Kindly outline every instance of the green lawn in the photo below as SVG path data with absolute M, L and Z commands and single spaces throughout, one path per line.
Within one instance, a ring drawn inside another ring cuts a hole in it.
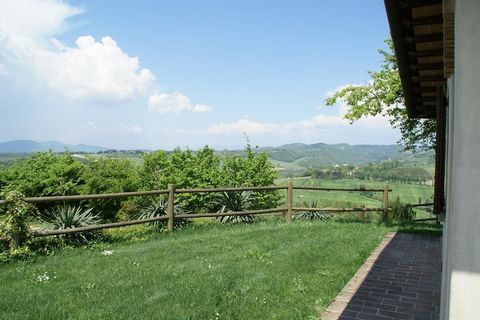
M 93 247 L 62 250 L 53 255 L 24 262 L 16 262 L 0 266 L 0 319 L 269 319 L 315 319 L 342 288 L 381 240 L 388 229 L 372 224 L 323 222 L 295 222 L 291 224 L 269 221 L 243 226 L 212 225 L 200 227 L 192 227 L 174 234 L 162 234 L 145 240 L 97 245 Z M 101 255 L 104 249 L 114 250 L 112 255 Z M 48 276 L 48 281 L 39 281 L 43 275 Z

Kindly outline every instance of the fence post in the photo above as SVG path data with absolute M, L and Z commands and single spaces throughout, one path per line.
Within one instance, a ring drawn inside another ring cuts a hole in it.
M 167 208 L 168 224 L 168 230 L 173 232 L 174 228 L 174 201 L 175 185 L 173 184 L 168 184 L 168 204 Z
M 383 197 L 382 205 L 383 213 L 383 221 L 387 221 L 388 215 L 388 197 L 389 189 L 388 185 L 386 185 L 384 186 Z
M 289 180 L 288 182 L 287 195 L 287 207 L 286 222 L 289 223 L 292 221 L 293 209 L 293 180 Z
M 364 208 L 365 210 L 365 205 L 361 205 L 360 218 L 361 222 L 364 222 L 365 220 L 365 213 Z

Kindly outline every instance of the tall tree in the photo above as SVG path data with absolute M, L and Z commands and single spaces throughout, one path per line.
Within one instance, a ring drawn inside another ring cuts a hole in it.
M 349 108 L 344 117 L 352 123 L 364 117 L 380 115 L 388 117 L 391 125 L 401 131 L 401 138 L 398 142 L 403 145 L 405 150 L 411 151 L 433 149 L 435 145 L 435 119 L 421 119 L 409 118 L 404 104 L 404 98 L 396 58 L 393 52 L 393 41 L 389 39 L 385 41 L 387 45 L 387 50 L 378 50 L 383 58 L 380 70 L 375 72 L 369 70 L 370 80 L 366 85 L 350 85 L 338 90 L 326 100 L 326 104 L 331 106 L 340 101 L 345 102 Z

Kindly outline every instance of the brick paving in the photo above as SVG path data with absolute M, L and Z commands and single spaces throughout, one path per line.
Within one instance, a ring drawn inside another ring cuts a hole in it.
M 381 243 L 322 315 L 321 320 L 377 320 L 407 319 L 412 320 L 439 320 L 440 288 L 441 277 L 440 237 L 419 234 L 393 233 L 385 236 Z

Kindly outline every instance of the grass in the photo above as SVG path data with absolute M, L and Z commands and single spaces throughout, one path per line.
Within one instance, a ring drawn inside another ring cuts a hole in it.
M 386 184 L 393 191 L 389 193 L 389 199 L 394 201 L 398 196 L 402 203 L 415 204 L 421 199 L 423 203 L 432 202 L 433 188 L 434 187 L 414 184 L 392 183 L 381 181 L 366 181 L 353 179 L 324 180 L 308 177 L 304 178 L 298 178 L 294 180 L 295 186 L 314 186 L 334 188 L 358 188 L 362 185 L 369 189 L 373 188 L 378 189 L 382 189 Z M 326 191 L 294 190 L 294 203 L 301 203 L 305 201 L 310 202 L 313 200 L 319 200 L 324 206 L 333 207 L 358 207 L 362 205 L 369 207 L 381 207 L 382 192 L 377 192 L 370 194 L 363 194 L 359 192 Z M 417 214 L 417 218 L 429 218 L 433 216 L 429 213 L 420 209 L 416 209 Z M 286 184 L 287 179 L 278 179 L 277 184 L 282 185 Z
M 406 233 L 417 233 L 435 236 L 442 236 L 443 232 L 443 228 L 442 225 L 438 225 L 433 223 L 414 223 L 412 224 L 398 225 L 394 227 L 396 231 Z
M 296 222 L 291 224 L 269 221 L 246 226 L 241 225 L 229 226 L 212 224 L 207 226 L 191 227 L 175 234 L 163 234 L 130 242 L 120 242 L 59 251 L 52 256 L 40 257 L 32 261 L 16 262 L 1 266 L 0 319 L 97 319 L 101 318 L 134 319 L 316 319 L 378 244 L 388 229 L 372 224 L 323 222 Z M 104 249 L 113 250 L 113 255 L 101 255 Z M 49 281 L 38 281 L 45 275 L 49 277 Z
M 420 197 L 425 202 L 431 202 L 431 198 L 433 193 L 433 188 L 434 187 L 414 184 L 394 183 L 379 181 L 365 181 L 354 179 L 325 180 L 309 178 L 311 179 L 301 179 L 295 180 L 295 185 L 302 186 L 313 186 L 339 188 L 359 188 L 361 184 L 367 188 L 383 189 L 386 184 L 393 191 L 389 194 L 389 198 L 393 199 L 398 196 L 401 202 L 416 204 Z M 308 191 L 303 194 L 306 195 L 315 195 L 321 199 L 346 200 L 353 202 L 366 203 L 369 201 L 373 204 L 380 200 L 378 200 L 363 196 L 358 192 L 353 193 L 347 192 L 331 192 Z M 382 193 L 381 192 L 374 194 L 374 197 L 381 199 Z M 302 194 L 303 191 L 297 191 L 298 194 Z

